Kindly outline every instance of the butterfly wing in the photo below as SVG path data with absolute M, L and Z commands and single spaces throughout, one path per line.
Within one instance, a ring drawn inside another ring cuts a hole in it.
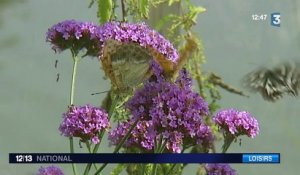
M 296 62 L 294 71 L 293 72 L 290 79 L 291 86 L 292 88 L 295 92 L 295 94 L 293 95 L 298 96 L 299 93 L 298 92 L 300 89 L 300 62 Z
M 297 63 L 292 64 L 288 62 L 285 62 L 275 68 L 274 69 L 274 73 L 285 85 L 285 87 L 284 92 L 290 95 L 297 96 L 298 94 L 298 90 L 300 86 L 300 64 L 296 62 Z
M 127 89 L 136 86 L 141 83 L 148 77 L 150 70 L 150 62 L 152 58 L 148 52 L 146 48 L 142 48 L 142 47 L 135 43 L 122 43 L 118 41 L 112 40 L 108 40 L 105 44 L 103 58 L 107 60 L 108 63 L 104 63 L 103 66 L 110 66 L 105 68 L 107 73 L 111 80 L 113 85 L 120 89 Z
M 243 81 L 243 85 L 249 89 L 254 92 L 258 92 L 262 95 L 264 99 L 274 102 L 279 99 L 284 95 L 282 94 L 287 94 L 296 96 L 298 95 L 298 91 L 300 87 L 300 63 L 293 64 L 285 62 L 271 70 L 270 69 L 262 68 L 256 70 L 250 73 L 245 76 Z
M 282 97 L 282 91 L 284 87 L 280 80 L 279 82 L 278 80 L 271 70 L 264 68 L 260 68 L 246 75 L 243 80 L 243 86 L 249 89 L 250 91 L 255 92 L 259 92 L 265 100 L 274 102 Z

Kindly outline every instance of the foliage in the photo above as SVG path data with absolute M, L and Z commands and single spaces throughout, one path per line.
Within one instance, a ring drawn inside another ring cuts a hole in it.
M 97 15 L 99 18 L 100 24 L 102 24 L 109 21 L 111 17 L 112 13 L 113 1 L 111 0 L 98 0 L 98 11 Z
M 255 135 L 250 134 L 253 138 L 259 130 L 257 121 L 248 113 L 244 111 L 231 110 L 223 112 L 213 118 L 213 114 L 219 107 L 218 102 L 221 98 L 218 86 L 230 92 L 245 96 L 242 92 L 228 85 L 215 72 L 205 73 L 201 67 L 206 61 L 203 44 L 197 33 L 193 33 L 193 28 L 197 23 L 197 16 L 207 10 L 203 7 L 194 5 L 188 0 L 92 0 L 89 7 L 97 2 L 99 23 L 104 25 L 99 26 L 91 23 L 86 23 L 68 20 L 53 26 L 47 33 L 47 40 L 60 51 L 68 49 L 72 50 L 73 67 L 69 108 L 65 116 L 65 136 L 69 137 L 70 143 L 70 152 L 74 154 L 73 137 L 80 137 L 82 142 L 86 143 L 89 153 L 96 153 L 105 133 L 111 125 L 117 123 L 116 129 L 110 130 L 108 138 L 115 147 L 113 153 L 168 153 L 172 152 L 183 153 L 188 150 L 193 153 L 217 153 L 214 142 L 224 136 L 223 154 L 227 150 L 231 143 L 239 136 L 248 132 L 246 127 L 240 133 L 235 135 L 227 128 L 240 128 L 237 123 L 227 123 L 227 116 L 237 120 L 241 119 L 239 114 L 247 114 L 244 123 L 245 127 L 250 121 L 254 121 Z M 113 86 L 102 103 L 102 108 L 76 107 L 74 103 L 75 81 L 77 65 L 81 59 L 77 53 L 85 48 L 87 51 L 87 55 L 99 57 L 105 72 L 111 80 Z M 117 164 L 110 175 L 117 175 L 125 171 L 130 175 L 154 175 L 168 174 L 181 175 L 186 164 Z M 163 4 L 171 6 L 176 4 L 180 6 L 180 10 L 164 17 L 156 24 L 158 30 L 162 28 L 168 28 L 167 36 L 169 41 L 154 30 L 146 30 L 147 26 L 143 24 L 131 24 L 125 22 L 129 21 L 140 22 L 150 18 L 150 10 Z M 124 62 L 128 64 L 135 63 L 135 67 L 146 64 L 147 75 L 143 74 L 142 78 L 145 83 L 139 82 L 133 87 L 117 88 L 127 76 L 135 78 L 133 74 L 141 73 L 132 71 L 130 67 L 125 66 Z M 126 49 L 132 49 L 133 47 L 143 55 L 130 55 Z M 100 174 L 107 164 L 103 164 L 99 169 L 95 164 L 95 175 Z M 196 82 L 198 94 L 194 92 L 191 87 L 192 79 Z M 87 164 L 83 175 L 88 175 L 92 164 Z M 117 65 L 127 70 L 123 72 L 117 72 Z M 73 174 L 77 175 L 76 165 L 72 164 Z M 217 169 L 230 168 L 228 165 L 217 166 Z M 174 62 L 167 62 L 170 52 Z M 70 127 L 75 127 L 73 132 L 69 134 Z M 173 41 L 177 48 L 175 49 L 169 40 Z M 198 174 L 206 167 L 201 166 Z M 105 122 L 105 127 L 95 127 L 101 125 Z M 166 26 L 167 22 L 171 22 L 170 27 Z M 121 17 L 117 16 L 118 12 L 121 12 Z M 97 118 L 103 118 L 103 123 Z M 219 123 L 214 121 L 220 119 Z M 81 123 L 76 118 L 81 119 Z M 74 110 L 78 108 L 82 110 Z

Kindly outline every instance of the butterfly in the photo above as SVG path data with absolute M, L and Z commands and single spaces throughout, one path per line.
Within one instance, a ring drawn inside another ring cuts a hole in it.
M 272 69 L 264 68 L 260 68 L 254 71 L 247 74 L 243 79 L 243 85 L 247 88 L 254 92 L 259 92 L 265 100 L 269 101 L 274 102 L 282 98 L 284 94 L 286 94 L 294 96 L 298 96 L 298 92 L 300 88 L 300 62 L 291 63 L 289 62 L 285 62 L 280 64 Z
M 110 39 L 105 41 L 103 49 L 103 55 L 100 57 L 102 64 L 103 69 L 107 77 L 109 77 L 112 83 L 112 86 L 118 90 L 125 91 L 129 89 L 138 85 L 151 76 L 150 64 L 153 59 L 157 61 L 161 65 L 163 69 L 166 73 L 173 71 L 175 66 L 173 62 L 167 60 L 164 56 L 153 49 L 148 47 L 143 47 L 136 43 L 132 42 L 122 42 Z

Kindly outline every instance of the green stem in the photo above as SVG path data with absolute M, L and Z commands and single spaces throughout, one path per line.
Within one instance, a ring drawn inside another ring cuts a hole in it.
M 92 153 L 90 144 L 87 140 L 86 145 L 88 149 L 89 153 Z M 96 171 L 98 170 L 98 168 L 95 163 L 93 164 Z
M 128 139 L 131 134 L 132 131 L 136 126 L 139 120 L 138 118 L 133 124 L 129 130 L 120 142 L 115 149 L 113 153 L 117 153 L 123 145 L 127 139 Z
M 228 134 L 224 136 L 224 143 L 222 147 L 222 153 L 226 153 L 226 152 L 230 146 L 233 141 L 234 141 L 235 138 L 236 137 L 230 134 Z
M 114 98 L 111 106 L 110 106 L 108 114 L 109 120 L 111 119 L 114 113 L 114 111 L 117 105 L 119 98 L 117 97 L 119 96 L 115 97 L 115 100 Z M 100 140 L 98 144 L 97 143 L 93 150 L 93 153 L 96 153 L 98 150 L 102 139 L 105 132 L 105 130 L 102 130 L 99 134 L 99 138 Z
M 164 149 L 165 151 L 165 147 L 167 143 L 167 141 L 165 139 L 162 143 L 162 144 L 159 150 L 158 149 L 158 153 L 163 153 Z
M 169 171 L 168 171 L 166 175 L 169 175 L 173 170 L 176 166 L 178 164 L 174 163 L 176 164 L 173 164 Z M 181 154 L 184 153 L 184 152 L 186 149 L 184 146 L 181 152 Z M 184 167 L 188 164 L 184 164 L 183 167 Z
M 78 61 L 77 56 L 74 55 L 72 51 L 73 64 L 72 79 L 71 83 L 70 100 L 70 105 L 71 107 L 74 103 L 74 98 L 75 86 L 75 82 L 77 70 Z M 70 149 L 70 153 L 74 153 L 74 150 L 73 137 L 69 137 Z M 72 168 L 73 172 L 74 175 L 77 175 L 77 171 L 76 166 L 73 162 L 72 164 Z
M 195 61 L 194 65 L 193 63 L 194 67 L 194 72 L 196 76 L 196 79 L 198 86 L 200 94 L 204 99 L 205 97 L 203 85 L 201 72 L 200 68 L 201 70 L 201 65 Z
M 157 164 L 154 164 L 153 167 L 152 171 L 152 175 L 156 175 L 157 169 Z
M 91 166 L 86 166 L 84 173 L 84 175 L 88 175 L 88 174 L 90 170 Z M 86 145 L 89 152 L 90 153 L 92 153 L 91 147 L 89 142 L 87 140 Z M 96 172 L 98 170 L 98 166 L 97 168 L 96 164 L 93 164 L 95 168 Z
M 74 105 L 74 101 L 75 85 L 76 75 L 77 73 L 78 61 L 77 57 L 73 57 L 73 66 L 72 79 L 71 84 L 70 99 L 70 105 Z
M 126 21 L 126 17 L 127 13 L 126 15 L 125 3 L 124 0 L 121 0 L 121 4 L 122 14 L 122 22 L 125 22 Z
M 129 137 L 132 131 L 136 126 L 139 120 L 137 119 L 126 134 L 117 146 L 113 152 L 113 153 L 117 153 L 121 148 L 125 142 Z M 102 165 L 94 175 L 98 175 L 107 165 L 107 163 L 106 163 Z
M 142 168 L 142 175 L 146 174 L 145 173 L 145 166 L 148 164 L 141 164 Z
M 199 71 L 201 64 L 200 66 L 198 62 L 198 65 L 196 61 L 194 64 L 194 67 L 195 65 L 194 70 L 196 72 L 194 72 L 196 75 L 196 79 L 201 97 L 205 99 L 206 97 L 204 92 L 204 88 L 203 85 L 204 87 L 202 80 L 201 74 L 201 70 Z M 212 152 L 215 153 L 216 153 L 216 150 L 214 142 L 212 144 Z M 210 121 L 209 125 L 211 126 L 212 124 Z M 208 118 L 211 119 L 211 117 Z
M 161 153 L 163 151 L 166 144 L 166 142 L 164 142 L 163 137 L 162 135 L 161 135 L 157 144 L 155 144 L 156 148 L 154 148 L 154 153 Z M 152 171 L 152 175 L 156 175 L 157 171 L 157 164 L 154 164 L 153 167 Z
M 70 153 L 74 153 L 73 138 L 74 137 L 69 137 L 70 152 Z M 77 175 L 77 171 L 76 166 L 73 162 L 72 164 L 72 168 L 73 172 L 74 175 Z
M 111 107 L 109 109 L 108 116 L 110 121 L 110 119 L 113 115 L 114 111 L 114 110 L 116 106 L 119 99 L 118 96 L 115 99 L 114 97 Z M 98 150 L 102 139 L 105 133 L 105 130 L 102 130 L 99 134 L 99 140 L 100 140 L 98 144 L 96 144 L 94 148 L 92 153 L 97 153 Z M 88 174 L 92 165 L 90 162 L 89 165 L 88 163 L 85 169 L 85 173 Z M 105 166 L 103 167 L 104 166 L 100 167 L 100 169 L 97 170 L 96 173 L 100 170 L 99 174 L 102 170 L 101 171 L 101 167 L 103 170 Z
M 168 171 L 166 175 L 169 175 L 173 170 L 176 166 L 178 164 L 173 164 L 169 171 Z

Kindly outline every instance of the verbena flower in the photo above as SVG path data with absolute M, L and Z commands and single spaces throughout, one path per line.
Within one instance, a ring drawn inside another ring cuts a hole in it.
M 242 135 L 246 135 L 252 138 L 254 138 L 259 132 L 259 127 L 258 122 L 249 112 L 245 111 L 239 111 L 235 109 L 225 109 L 220 111 L 215 115 L 213 119 L 219 127 L 223 129 L 226 132 L 232 135 L 237 136 Z
M 156 131 L 155 131 L 151 121 L 142 120 L 137 123 L 135 128 L 132 130 L 131 135 L 126 141 L 124 145 L 124 147 L 136 147 L 141 148 L 147 150 L 152 150 L 154 147 L 154 141 L 157 135 Z M 131 127 L 134 123 L 135 122 L 131 119 L 132 120 L 128 119 L 129 120 L 122 122 L 118 125 L 116 129 L 115 129 L 110 132 L 108 137 L 111 145 L 117 145 L 125 136 Z
M 142 117 L 148 119 L 154 117 L 158 117 L 163 114 L 186 116 L 186 119 L 194 119 L 200 122 L 201 118 L 201 115 L 206 115 L 209 113 L 208 106 L 207 102 L 202 99 L 199 94 L 192 91 L 191 86 L 192 85 L 191 78 L 185 70 L 181 71 L 180 72 L 175 84 L 166 80 L 162 74 L 161 66 L 154 61 L 153 61 L 151 66 L 154 76 L 150 78 L 150 80 L 144 83 L 144 87 L 140 89 L 137 89 L 134 95 L 128 102 L 126 106 L 131 112 L 133 116 L 137 118 Z
M 117 144 L 120 140 L 127 132 L 129 128 L 135 120 L 139 120 L 137 126 L 133 129 L 131 138 L 127 141 L 126 145 L 137 145 L 148 150 L 152 150 L 154 147 L 154 142 L 162 137 L 166 141 L 166 146 L 169 151 L 180 153 L 183 145 L 189 145 L 202 144 L 208 147 L 212 144 L 213 138 L 210 128 L 202 122 L 202 116 L 208 114 L 208 104 L 196 93 L 191 90 L 191 81 L 186 72 L 181 72 L 175 84 L 164 79 L 160 73 L 162 72 L 157 64 L 153 64 L 153 68 L 154 76 L 148 82 L 144 83 L 144 88 L 136 90 L 134 96 L 127 102 L 126 106 L 130 111 L 132 115 L 132 119 L 122 123 L 114 130 L 110 134 L 109 138 L 112 144 Z
M 86 49 L 86 55 L 93 56 L 98 56 L 101 44 L 100 46 L 99 38 L 97 38 L 96 33 L 95 35 L 96 30 L 99 26 L 89 22 L 82 22 L 74 20 L 65 20 L 54 25 L 50 28 L 48 30 L 46 37 L 46 41 L 51 43 L 53 46 L 52 48 L 56 51 L 62 51 L 67 49 L 71 49 L 76 53 L 83 49 Z
M 152 51 L 164 55 L 166 59 L 172 62 L 177 62 L 179 57 L 177 51 L 170 42 L 157 32 L 148 27 L 145 23 L 133 23 L 117 22 L 113 22 L 109 22 L 98 28 L 96 34 L 97 38 L 99 38 L 101 43 L 103 43 L 107 40 L 114 40 L 119 41 L 124 43 L 133 42 L 138 44 L 142 47 L 149 49 L 150 53 Z
M 182 69 L 179 73 L 178 77 L 175 83 L 179 85 L 181 87 L 185 89 L 190 89 L 192 86 L 192 77 L 191 77 L 186 69 Z
M 44 167 L 40 167 L 40 169 L 39 169 L 37 174 L 35 175 L 64 175 L 63 171 L 58 167 L 56 166 L 51 165 L 53 166 Z
M 237 175 L 236 171 L 229 166 L 231 165 L 225 164 L 207 164 L 205 167 L 207 174 L 208 175 Z
M 98 135 L 100 131 L 109 127 L 109 124 L 108 115 L 103 109 L 89 105 L 84 105 L 86 106 L 71 106 L 67 112 L 63 114 L 63 120 L 61 124 L 60 125 L 59 129 L 61 132 L 61 134 L 67 137 L 80 137 L 83 142 L 90 140 L 95 144 L 99 143 L 99 140 Z

